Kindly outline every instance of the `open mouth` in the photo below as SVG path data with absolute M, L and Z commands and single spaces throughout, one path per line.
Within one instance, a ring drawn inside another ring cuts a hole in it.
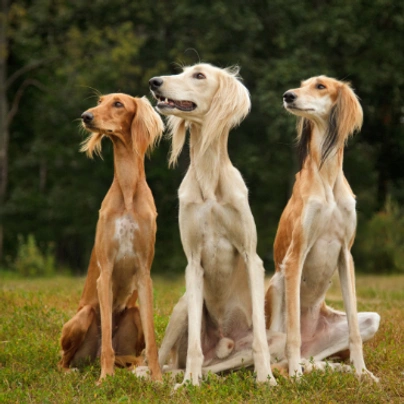
M 195 109 L 196 108 L 196 104 L 190 101 L 180 101 L 174 100 L 164 97 L 157 95 L 154 96 L 158 99 L 157 107 L 160 109 L 174 109 L 174 108 L 178 109 L 182 111 L 191 111 Z
M 284 103 L 285 108 L 288 109 L 300 111 L 306 111 L 304 112 L 314 111 L 314 109 L 312 108 L 302 109 L 304 108 L 299 108 L 295 106 L 292 104 Z

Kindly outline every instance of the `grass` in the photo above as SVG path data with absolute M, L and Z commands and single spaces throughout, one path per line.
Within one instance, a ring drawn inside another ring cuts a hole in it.
M 253 372 L 244 370 L 220 377 L 211 374 L 198 389 L 191 385 L 176 392 L 172 391 L 173 384 L 168 377 L 160 385 L 136 379 L 132 373 L 118 368 L 114 377 L 108 379 L 99 388 L 95 385 L 100 373 L 99 362 L 78 372 L 62 373 L 57 370 L 59 355 L 59 339 L 62 326 L 75 313 L 85 279 L 64 277 L 29 280 L 0 275 L 0 403 L 127 403 L 150 402 L 179 403 L 219 402 L 243 403 L 247 402 L 268 403 L 397 403 L 404 401 L 404 276 L 377 277 L 373 276 L 357 276 L 358 307 L 362 311 L 377 311 L 382 317 L 381 326 L 375 338 L 364 346 L 365 360 L 369 369 L 380 378 L 380 383 L 376 385 L 360 382 L 351 374 L 314 373 L 305 376 L 301 383 L 294 383 L 289 379 L 278 377 L 278 386 L 274 388 L 255 384 Z M 154 277 L 155 299 L 155 321 L 158 344 L 160 344 L 173 306 L 184 291 L 183 277 L 174 280 Z M 335 308 L 343 308 L 337 279 L 330 289 L 327 300 Z

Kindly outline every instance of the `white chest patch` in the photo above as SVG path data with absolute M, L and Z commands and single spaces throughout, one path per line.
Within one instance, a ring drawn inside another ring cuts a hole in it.
M 134 242 L 136 234 L 139 229 L 137 222 L 133 218 L 126 216 L 116 219 L 115 226 L 115 231 L 114 238 L 118 243 L 118 249 L 117 253 L 116 260 L 119 260 L 125 258 L 129 258 L 135 256 L 136 254 L 134 250 Z

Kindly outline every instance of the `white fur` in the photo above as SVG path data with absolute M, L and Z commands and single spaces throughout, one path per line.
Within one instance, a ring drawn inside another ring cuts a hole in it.
M 163 83 L 155 95 L 181 101 L 193 101 L 197 107 L 191 112 L 162 108 L 161 112 L 168 115 L 173 143 L 171 162 L 175 162 L 185 140 L 185 130 L 189 127 L 190 137 L 191 163 L 178 192 L 180 203 L 179 222 L 182 242 L 188 263 L 186 270 L 186 293 L 174 309 L 159 354 L 160 363 L 162 367 L 171 349 L 175 347 L 178 356 L 182 356 L 180 339 L 188 322 L 186 365 L 184 381 L 189 380 L 197 386 L 200 382 L 204 360 L 201 338 L 208 344 L 209 333 L 201 328 L 204 321 L 203 306 L 205 306 L 214 325 L 213 333 L 220 334 L 222 339 L 216 348 L 216 359 L 230 358 L 240 353 L 235 349 L 230 349 L 227 343 L 241 331 L 254 335 L 248 351 L 253 357 L 258 381 L 276 384 L 271 371 L 264 316 L 264 267 L 256 252 L 257 235 L 254 221 L 248 202 L 248 191 L 238 170 L 231 164 L 227 149 L 227 139 L 231 128 L 240 123 L 250 109 L 249 93 L 237 78 L 237 72 L 229 69 L 221 69 L 205 64 L 185 68 L 183 73 L 176 76 L 162 76 Z M 204 74 L 204 78 L 198 79 L 198 73 Z
M 137 255 L 134 249 L 134 240 L 139 227 L 135 220 L 129 215 L 126 215 L 117 218 L 115 222 L 115 227 L 114 240 L 117 240 L 118 250 L 116 256 L 116 260 L 118 261 L 125 258 L 132 258 Z

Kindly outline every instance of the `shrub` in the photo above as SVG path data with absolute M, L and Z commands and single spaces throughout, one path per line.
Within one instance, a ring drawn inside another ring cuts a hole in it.
M 34 235 L 29 234 L 26 240 L 20 234 L 18 237 L 18 248 L 16 257 L 12 266 L 15 272 L 25 277 L 48 276 L 55 274 L 55 258 L 53 252 L 53 244 L 48 244 L 46 254 L 42 253 L 37 244 Z
M 357 240 L 358 244 L 356 248 L 358 259 L 361 263 L 361 267 L 368 272 L 385 273 L 404 273 L 404 213 L 395 202 L 389 199 L 382 211 L 378 212 L 366 223 L 360 236 Z

